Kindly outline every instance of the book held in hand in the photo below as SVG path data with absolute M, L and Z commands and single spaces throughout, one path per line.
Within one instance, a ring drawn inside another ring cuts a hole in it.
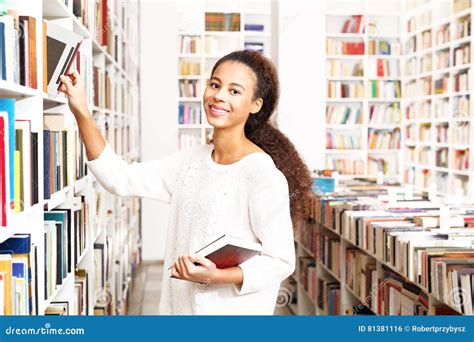
M 245 240 L 227 235 L 223 235 L 196 252 L 197 255 L 204 257 L 215 263 L 217 268 L 222 269 L 240 265 L 242 263 L 257 255 L 262 251 L 262 247 L 260 243 Z

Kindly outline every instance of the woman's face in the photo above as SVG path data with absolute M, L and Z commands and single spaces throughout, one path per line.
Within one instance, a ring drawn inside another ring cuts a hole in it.
M 203 100 L 205 113 L 209 124 L 217 128 L 225 128 L 239 126 L 243 127 L 250 113 L 257 113 L 260 109 L 263 102 L 262 99 L 254 99 L 254 93 L 256 86 L 256 77 L 253 71 L 247 66 L 239 62 L 231 61 L 226 61 L 217 67 L 208 84 L 204 93 Z

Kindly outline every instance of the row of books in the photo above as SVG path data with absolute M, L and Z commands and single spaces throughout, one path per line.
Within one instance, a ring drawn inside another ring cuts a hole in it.
M 437 64 L 436 62 L 437 69 L 441 69 L 448 68 L 450 65 L 450 54 L 449 49 L 445 49 L 438 52 L 436 54 Z
M 460 125 L 456 127 L 453 128 L 453 132 L 451 135 L 451 143 L 454 144 L 465 145 L 469 145 L 470 137 L 470 124 L 466 124 L 464 125 Z
M 360 77 L 364 75 L 364 68 L 362 62 L 348 63 L 348 61 L 344 61 L 335 59 L 326 60 L 328 61 L 326 66 L 327 72 L 327 76 L 332 77 Z
M 392 59 L 389 60 L 385 59 L 369 59 L 367 67 L 368 72 L 367 75 L 372 78 L 377 77 L 400 77 L 399 61 Z
M 178 134 L 178 149 L 183 149 L 197 145 L 201 144 L 201 139 L 200 132 L 196 133 L 180 132 Z
M 211 12 L 205 12 L 205 31 L 240 31 L 241 17 L 240 13 L 233 13 Z
M 401 113 L 400 108 L 398 103 L 392 103 L 390 104 L 383 104 L 371 105 L 369 109 L 370 114 L 369 124 L 399 124 L 401 121 Z
M 470 44 L 467 44 L 456 48 L 455 47 L 453 52 L 454 58 L 454 66 L 459 66 L 470 63 L 470 51 L 471 47 Z
M 362 82 L 352 82 L 332 81 L 328 81 L 328 87 L 327 92 L 329 98 L 360 98 L 364 97 L 364 87 Z
M 300 279 L 299 280 L 308 295 L 314 301 L 316 301 L 318 296 L 317 287 L 317 281 L 318 279 L 315 259 L 312 257 L 300 257 L 299 260 Z
M 349 42 L 338 40 L 330 39 L 326 39 L 326 55 L 364 55 L 365 51 L 365 46 L 364 42 Z
M 37 33 L 36 32 L 36 18 L 29 16 L 25 16 L 19 15 L 18 11 L 9 10 L 7 15 L 0 16 L 0 58 L 2 61 L 0 68 L 0 79 L 32 88 L 38 89 L 38 72 L 36 48 Z
M 434 94 L 444 94 L 448 91 L 449 77 L 442 77 L 444 78 L 436 79 L 434 82 Z
M 370 90 L 372 98 L 401 98 L 401 90 L 400 81 L 387 81 L 371 80 L 371 86 Z
M 455 34 L 455 39 L 459 39 L 470 36 L 471 32 L 471 15 L 461 17 L 457 18 Z
M 362 149 L 362 138 L 360 131 L 351 132 L 353 131 L 326 130 L 326 149 Z
M 200 53 L 202 47 L 201 46 L 201 38 L 198 36 L 179 35 L 178 38 L 178 52 L 184 54 L 196 54 Z
M 178 117 L 178 124 L 200 124 L 201 122 L 201 111 L 200 107 L 195 106 L 186 104 L 180 104 L 179 106 Z
M 179 96 L 182 97 L 197 97 L 201 95 L 200 81 L 196 80 L 180 80 L 179 83 Z
M 368 136 L 368 145 L 369 149 L 400 149 L 400 142 L 401 136 L 400 129 L 396 128 L 398 129 L 392 130 L 387 130 L 369 129 Z
M 338 172 L 339 174 L 344 175 L 364 175 L 365 171 L 365 164 L 364 160 L 357 159 L 353 159 L 331 156 L 326 156 L 326 160 L 325 165 L 326 169 L 334 170 Z
M 379 302 L 378 297 L 381 292 L 377 290 L 378 286 L 378 278 L 375 260 L 374 260 L 361 250 L 354 248 L 348 248 L 345 252 L 346 284 L 358 297 L 365 300 L 365 305 L 369 307 L 372 311 L 377 312 L 376 304 Z
M 346 19 L 340 32 L 343 33 L 363 33 L 364 28 L 365 18 L 363 15 L 353 15 Z
M 472 254 L 474 235 L 471 228 L 474 221 L 474 207 L 469 205 L 446 208 L 415 195 L 414 199 L 391 203 L 387 200 L 388 188 L 377 186 L 349 186 L 337 194 L 318 197 L 315 203 L 314 212 L 317 221 L 336 232 L 349 242 L 390 267 L 404 282 L 410 282 L 418 289 L 418 295 L 430 293 L 447 304 L 455 307 L 461 313 L 469 313 L 470 308 L 461 303 L 455 303 L 455 298 L 465 292 L 471 294 L 472 288 L 468 288 L 457 277 L 457 286 L 452 286 L 455 274 L 453 273 L 456 268 L 464 267 L 474 272 L 467 255 Z M 426 257 L 428 252 L 443 256 L 436 262 Z M 440 271 L 431 272 L 437 265 L 441 266 Z M 455 255 L 463 255 L 464 259 L 456 258 Z M 451 212 L 446 216 L 446 210 Z
M 115 80 L 111 73 L 104 71 L 102 67 L 94 66 L 92 78 L 93 78 L 92 91 L 92 100 L 95 107 L 110 109 L 119 113 L 124 113 L 127 106 L 126 88 L 124 84 Z
M 179 63 L 179 75 L 200 75 L 200 72 L 201 66 L 199 62 L 193 62 L 180 60 Z
M 454 75 L 454 78 L 453 91 L 457 92 L 468 91 L 469 89 L 469 73 L 471 72 L 469 69 L 469 72 L 464 72 Z
M 469 171 L 469 165 L 470 151 L 471 150 L 468 149 L 464 150 L 455 150 L 454 153 L 454 165 L 453 165 L 455 169 L 463 171 Z
M 435 161 L 435 165 L 438 167 L 444 167 L 444 168 L 448 167 L 448 162 L 449 164 L 448 158 L 449 150 L 446 148 L 441 148 L 443 149 L 436 150 Z M 420 155 L 420 160 L 423 164 L 427 164 L 428 160 L 429 160 L 429 156 L 424 156 Z M 421 155 L 421 150 L 420 153 Z
M 391 55 L 396 56 L 400 55 L 401 51 L 401 46 L 399 42 L 397 41 L 392 41 L 377 39 L 372 39 L 368 41 L 368 54 L 371 55 Z
M 326 123 L 331 125 L 344 124 L 362 124 L 363 120 L 362 109 L 360 108 L 356 108 L 343 105 L 328 105 L 326 111 Z
M 444 25 L 437 29 L 436 34 L 436 44 L 438 45 L 442 45 L 446 43 L 450 40 L 450 25 L 449 23 L 445 25 Z
M 389 176 L 393 176 L 398 174 L 398 159 L 397 155 L 387 155 L 378 157 L 374 156 L 369 156 L 368 159 L 367 170 L 367 174 L 371 176 L 376 176 L 380 171 L 384 175 Z

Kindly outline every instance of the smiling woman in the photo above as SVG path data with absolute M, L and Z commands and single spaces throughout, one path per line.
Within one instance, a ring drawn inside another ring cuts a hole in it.
M 280 283 L 295 270 L 295 260 L 292 221 L 307 215 L 306 200 L 311 184 L 309 172 L 289 140 L 268 122 L 277 104 L 279 93 L 277 73 L 273 64 L 258 52 L 238 51 L 225 56 L 216 63 L 204 95 L 205 110 L 209 122 L 214 128 L 213 145 L 197 146 L 177 153 L 163 160 L 129 164 L 116 154 L 100 134 L 88 112 L 81 79 L 77 72 L 63 79 L 61 90 L 68 95 L 69 105 L 76 118 L 87 151 L 89 168 L 106 190 L 119 196 L 135 196 L 155 199 L 171 204 L 166 245 L 165 267 L 171 266 L 171 276 L 165 271 L 160 303 L 160 314 L 273 314 Z M 192 253 L 221 235 L 229 235 L 243 240 L 261 243 L 262 252 L 237 266 L 220 269 L 209 259 Z

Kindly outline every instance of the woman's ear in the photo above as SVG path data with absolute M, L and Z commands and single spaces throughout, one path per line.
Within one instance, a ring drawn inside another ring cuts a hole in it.
M 263 104 L 263 99 L 261 98 L 257 98 L 259 99 L 255 100 L 252 106 L 252 108 L 250 112 L 251 114 L 255 114 L 259 112 Z

